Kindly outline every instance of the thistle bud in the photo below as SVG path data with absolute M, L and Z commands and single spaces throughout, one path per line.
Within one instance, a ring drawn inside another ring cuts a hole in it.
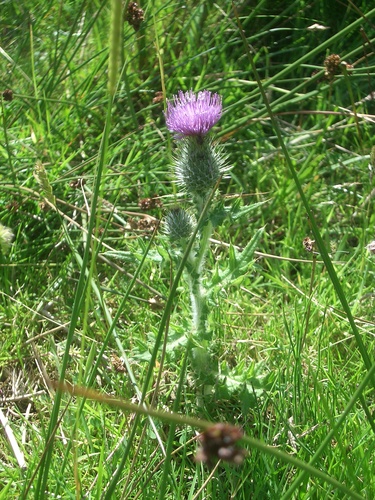
M 225 157 L 221 152 L 220 146 L 214 145 L 210 139 L 206 137 L 199 137 L 191 136 L 181 141 L 178 151 L 175 158 L 175 171 L 178 184 L 189 194 L 203 198 L 210 192 L 217 182 L 221 174 L 226 170 L 225 165 Z
M 170 211 L 167 215 L 165 221 L 165 232 L 171 241 L 174 242 L 187 239 L 191 236 L 193 229 L 194 225 L 193 220 L 191 216 L 188 212 L 181 208 L 177 208 Z

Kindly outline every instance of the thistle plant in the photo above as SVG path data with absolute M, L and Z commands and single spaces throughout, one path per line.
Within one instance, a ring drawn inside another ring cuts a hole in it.
M 168 129 L 173 132 L 177 145 L 174 157 L 174 169 L 177 183 L 189 200 L 191 205 L 190 210 L 180 207 L 173 210 L 167 215 L 165 223 L 166 232 L 170 239 L 183 251 L 212 192 L 224 172 L 228 169 L 225 162 L 226 158 L 220 145 L 209 136 L 210 131 L 220 118 L 222 114 L 222 100 L 220 96 L 207 91 L 202 91 L 197 93 L 180 91 L 173 101 L 168 101 L 165 116 Z M 207 347 L 211 337 L 207 329 L 207 318 L 208 312 L 205 292 L 202 281 L 209 243 L 213 228 L 210 216 L 212 212 L 212 207 L 207 207 L 207 217 L 198 229 L 198 237 L 189 254 L 186 266 L 186 274 L 190 292 L 193 324 L 192 337 L 196 347 L 193 349 L 194 357 L 203 372 L 207 359 Z

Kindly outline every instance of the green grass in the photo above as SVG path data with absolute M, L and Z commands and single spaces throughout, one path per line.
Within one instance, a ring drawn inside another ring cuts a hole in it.
M 0 406 L 26 462 L 22 469 L 4 431 L 0 435 L 0 498 L 157 498 L 178 499 L 373 498 L 375 494 L 374 465 L 374 258 L 365 248 L 374 238 L 373 172 L 369 167 L 373 143 L 374 99 L 364 99 L 374 91 L 374 11 L 371 2 L 279 2 L 237 2 L 237 13 L 229 2 L 141 2 L 146 17 L 138 32 L 124 22 L 114 99 L 108 93 L 108 64 L 111 21 L 110 2 L 26 2 L 1 2 L 0 90 L 12 89 L 13 101 L 1 100 L 0 185 L 0 223 L 14 231 L 14 241 L 9 253 L 0 253 Z M 224 287 L 218 282 L 210 299 L 209 323 L 214 338 L 209 351 L 219 370 L 215 384 L 202 395 L 189 356 L 190 303 L 183 272 L 157 223 L 173 207 L 186 201 L 179 195 L 171 169 L 173 145 L 163 117 L 164 98 L 188 89 L 217 91 L 223 97 L 224 113 L 215 130 L 233 168 L 219 186 L 218 200 L 233 213 L 215 231 L 208 262 L 207 283 L 237 266 L 241 250 L 263 228 L 252 259 L 237 273 L 229 273 Z M 211 423 L 228 422 L 242 427 L 247 457 L 240 467 L 222 463 L 212 471 L 195 460 L 198 433 Z M 57 392 L 49 383 L 62 377 L 68 382 L 95 390 L 84 397 Z M 354 67 L 341 70 L 331 80 L 324 79 L 324 59 L 333 53 Z M 142 200 L 157 195 L 163 204 L 147 211 L 142 206 Z M 302 245 L 306 236 L 316 241 L 316 262 Z M 36 165 L 43 165 L 48 179 L 44 184 L 34 176 Z M 307 28 L 315 23 L 330 29 L 314 31 Z M 55 198 L 48 196 L 48 182 Z M 235 217 L 248 206 L 246 215 Z

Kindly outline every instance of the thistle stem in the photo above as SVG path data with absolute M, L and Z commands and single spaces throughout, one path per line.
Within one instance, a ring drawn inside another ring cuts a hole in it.
M 194 276 L 191 274 L 189 274 L 188 281 L 189 281 L 190 293 L 192 307 L 192 311 L 193 327 L 194 333 L 198 338 L 202 338 L 204 336 L 206 328 L 205 326 L 207 314 L 206 309 L 205 300 L 205 296 L 202 290 L 200 276 Z
M 209 240 L 212 234 L 213 226 L 211 221 L 207 221 L 207 222 L 202 230 L 200 242 L 196 260 L 197 262 L 197 271 L 200 275 L 202 273 L 205 261 L 209 247 Z
M 198 249 L 192 250 L 187 266 L 188 278 L 192 308 L 193 328 L 195 336 L 200 340 L 207 339 L 206 325 L 207 315 L 206 296 L 202 285 L 201 278 L 205 261 L 209 246 L 209 240 L 212 233 L 212 224 L 209 220 L 204 226 L 201 232 Z

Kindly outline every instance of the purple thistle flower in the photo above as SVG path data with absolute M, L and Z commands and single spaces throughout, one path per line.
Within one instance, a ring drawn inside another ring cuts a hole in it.
M 204 136 L 217 123 L 221 116 L 222 112 L 222 98 L 217 93 L 213 94 L 208 90 L 201 91 L 196 94 L 191 90 L 187 92 L 178 91 L 178 96 L 174 95 L 174 102 L 167 101 L 167 109 L 165 113 L 166 123 L 169 130 L 176 133 L 175 137 L 180 140 L 186 136 Z

